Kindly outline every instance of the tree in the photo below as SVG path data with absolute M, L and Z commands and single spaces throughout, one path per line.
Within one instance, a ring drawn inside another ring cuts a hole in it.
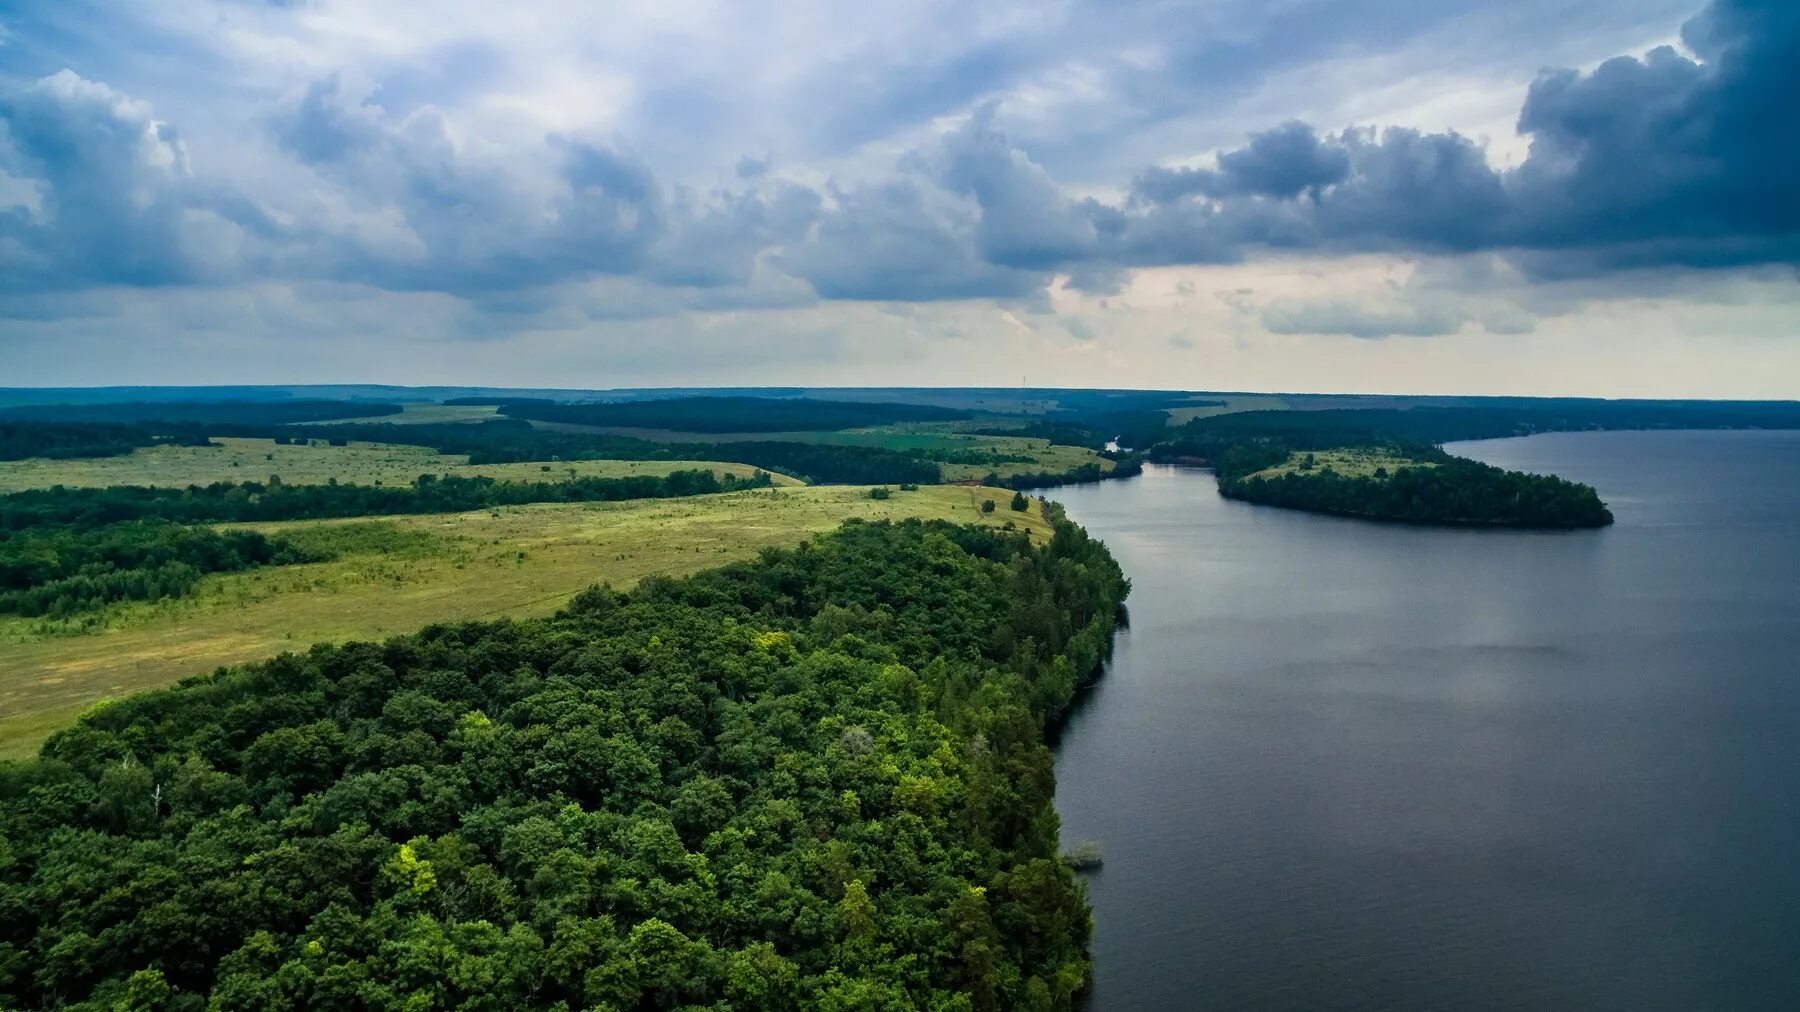
M 983 514 L 990 514 L 994 512 L 996 508 L 996 502 L 992 499 L 987 499 L 982 502 L 980 509 Z
M 1023 512 L 1029 510 L 1029 499 L 1021 492 L 1016 491 L 1010 503 L 1010 508 L 1015 511 Z

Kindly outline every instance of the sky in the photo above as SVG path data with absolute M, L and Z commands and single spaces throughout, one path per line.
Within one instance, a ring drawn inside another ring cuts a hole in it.
M 1009 385 L 1289 391 L 1800 398 L 1800 5 L 1788 0 L 1283 0 L 956 2 L 340 2 L 336 0 L 0 0 L 0 386 L 348 382 L 578 387 L 686 385 Z

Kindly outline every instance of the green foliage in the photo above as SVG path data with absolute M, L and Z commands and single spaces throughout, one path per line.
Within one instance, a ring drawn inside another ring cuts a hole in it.
M 1088 907 L 1059 859 L 1051 758 L 1043 736 L 1107 652 L 1127 585 L 1105 549 L 1059 517 L 1051 541 L 1035 550 L 1023 535 L 942 523 L 850 524 L 812 544 L 681 581 L 653 578 L 627 594 L 595 587 L 554 619 L 436 627 L 382 643 L 319 647 L 106 705 L 52 739 L 39 760 L 0 768 L 0 1007 L 415 1008 L 1068 1009 L 1087 978 Z
M 55 424 L 0 421 L 0 461 L 34 458 L 66 459 L 121 456 L 140 448 L 167 442 L 179 442 L 190 445 L 207 445 L 204 435 L 170 439 L 140 426 L 109 424 Z
M 1118 460 L 1112 469 L 1103 469 L 1099 463 L 1090 462 L 1059 472 L 1020 473 L 1005 477 L 991 473 L 983 483 L 1018 490 L 1046 488 L 1064 485 L 1092 483 L 1108 479 L 1132 477 L 1142 473 L 1142 457 L 1130 455 Z
M 309 435 L 384 443 L 428 446 L 447 454 L 464 454 L 474 465 L 563 460 L 731 460 L 821 484 L 938 483 L 941 474 L 934 463 L 882 447 L 777 441 L 655 443 L 645 439 L 603 433 L 556 431 L 536 428 L 520 419 L 470 424 L 341 424 L 308 428 Z M 233 434 L 264 435 L 261 431 L 243 430 Z
M 891 490 L 884 486 L 878 486 L 870 489 L 868 494 L 870 499 L 875 500 L 886 500 L 891 498 Z
M 8 536 L 0 533 L 0 613 L 58 617 L 124 600 L 154 600 L 187 594 L 204 574 L 237 571 L 259 566 L 322 560 L 330 555 L 251 531 L 220 532 L 211 529 L 186 527 L 160 519 L 115 524 L 92 530 L 42 528 Z
M 1431 443 L 1451 439 L 1515 435 L 1566 428 L 1630 427 L 1674 416 L 1722 422 L 1738 416 L 1681 411 L 1677 405 L 1612 409 L 1573 401 L 1573 407 L 1359 409 L 1312 411 L 1251 411 L 1197 419 L 1149 452 L 1153 460 L 1203 460 L 1215 466 L 1222 495 L 1257 503 L 1364 518 L 1425 523 L 1557 528 L 1604 526 L 1614 519 L 1592 487 L 1555 477 L 1511 472 L 1448 454 Z M 1315 453 L 1349 449 L 1395 456 L 1435 464 L 1349 477 L 1319 463 Z M 1271 476 L 1257 473 L 1282 465 L 1298 453 L 1301 459 L 1295 469 Z
M 290 485 L 278 482 L 217 483 L 183 489 L 141 486 L 37 489 L 0 496 L 0 532 L 49 525 L 63 525 L 86 528 L 128 520 L 160 518 L 190 523 L 263 521 L 452 512 L 540 502 L 585 502 L 677 497 L 767 487 L 772 483 L 765 472 L 745 480 L 704 470 L 688 470 L 661 476 L 577 477 L 551 482 L 511 481 L 482 476 L 422 475 L 408 486 L 337 484 Z
M 1015 511 L 1023 512 L 1029 509 L 1029 499 L 1021 492 L 1016 491 L 1010 502 L 1010 508 Z
M 1552 528 L 1605 526 L 1614 519 L 1592 487 L 1551 476 L 1512 472 L 1463 458 L 1449 457 L 1437 466 L 1402 468 L 1390 474 L 1351 478 L 1326 468 L 1274 476 L 1229 477 L 1221 470 L 1220 492 L 1229 497 L 1271 505 L 1370 518 L 1424 523 L 1515 526 Z

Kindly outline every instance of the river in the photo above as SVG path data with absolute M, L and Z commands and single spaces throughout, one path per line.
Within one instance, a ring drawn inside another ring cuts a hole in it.
M 1093 1009 L 1450 1009 L 1747 1010 L 1800 1008 L 1800 432 L 1664 432 L 1562 434 L 1454 445 L 1452 453 L 1595 484 L 1618 518 L 1608 530 L 1551 533 L 1421 528 L 1328 518 L 1221 499 L 1209 472 L 1151 467 L 1140 477 L 1048 492 L 1111 548 L 1133 581 L 1130 618 L 1105 677 L 1080 705 L 1057 746 L 1058 801 L 1065 843 L 1100 841 L 1105 865 L 1086 877 L 1095 916 Z

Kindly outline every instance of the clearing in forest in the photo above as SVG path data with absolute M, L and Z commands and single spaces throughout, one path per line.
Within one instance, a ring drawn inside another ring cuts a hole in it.
M 1039 538 L 1051 531 L 1037 507 L 1021 513 L 1004 508 L 1011 491 L 965 486 L 929 486 L 873 500 L 866 486 L 820 486 L 757 490 L 682 498 L 583 504 L 544 504 L 450 514 L 249 525 L 333 547 L 341 554 L 334 561 L 207 576 L 192 597 L 117 606 L 84 623 L 1 618 L 0 759 L 26 756 L 95 701 L 172 684 L 180 678 L 322 642 L 378 638 L 415 630 L 431 623 L 548 615 L 589 585 L 604 582 L 623 589 L 650 575 L 681 576 L 752 556 L 766 546 L 791 545 L 853 517 L 872 520 L 914 517 L 1023 527 Z M 991 498 L 1002 508 L 983 514 L 981 503 Z

